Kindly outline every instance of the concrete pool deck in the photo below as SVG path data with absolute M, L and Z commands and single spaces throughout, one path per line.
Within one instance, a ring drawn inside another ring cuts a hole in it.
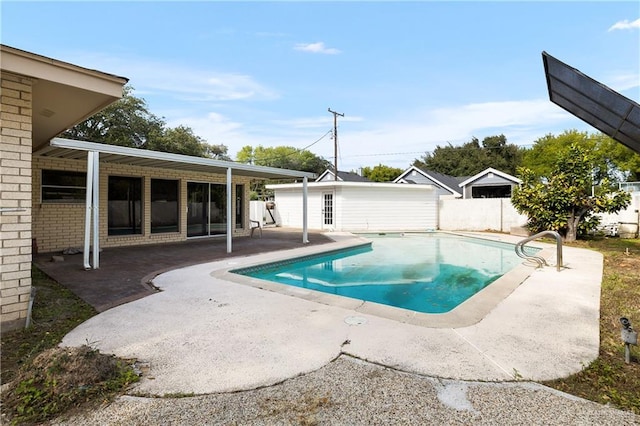
M 317 370 L 343 354 L 411 373 L 457 380 L 488 381 L 530 380 L 537 381 L 563 377 L 579 371 L 599 354 L 599 304 L 603 259 L 596 251 L 564 247 L 564 269 L 559 273 L 552 267 L 534 271 L 503 300 L 496 302 L 480 320 L 463 326 L 439 324 L 430 327 L 428 322 L 412 323 L 377 315 L 375 310 L 363 310 L 346 299 L 343 306 L 308 300 L 294 295 L 267 290 L 223 279 L 227 270 L 288 257 L 295 257 L 361 243 L 361 238 L 347 234 L 328 234 L 336 241 L 329 244 L 206 263 L 164 273 L 152 281 L 162 292 L 107 310 L 80 325 L 65 337 L 62 344 L 69 346 L 89 344 L 104 352 L 146 363 L 149 367 L 134 390 L 142 394 L 159 395 L 182 393 L 202 394 L 253 389 L 278 383 L 289 378 Z M 493 239 L 514 243 L 521 238 L 494 234 Z M 541 247 L 552 247 L 547 244 L 532 243 Z

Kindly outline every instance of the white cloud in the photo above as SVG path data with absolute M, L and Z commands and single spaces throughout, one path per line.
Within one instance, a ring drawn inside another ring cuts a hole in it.
M 610 87 L 614 90 L 620 92 L 640 87 L 640 74 L 636 73 L 620 73 L 615 75 L 607 77 L 608 84 L 606 85 Z
M 323 42 L 318 42 L 314 43 L 299 43 L 294 46 L 295 51 L 296 50 L 313 53 L 330 54 L 338 54 L 342 52 L 339 49 L 326 47 Z
M 572 128 L 593 131 L 590 127 L 546 99 L 533 100 L 478 103 L 402 114 L 402 121 L 393 116 L 387 119 L 360 117 L 345 117 L 339 119 L 339 169 L 352 170 L 365 166 L 374 166 L 380 163 L 393 167 L 406 168 L 416 159 L 435 148 L 450 143 L 455 146 L 468 142 L 474 136 L 481 140 L 488 136 L 504 134 L 510 143 L 527 146 L 548 133 L 558 134 Z M 218 113 L 210 113 L 202 117 L 180 117 L 167 124 L 173 127 L 181 124 L 191 127 L 195 133 L 213 144 L 223 144 L 227 146 L 229 155 L 233 158 L 243 146 L 290 146 L 302 148 L 322 138 L 308 150 L 333 162 L 334 150 L 333 141 L 328 135 L 322 137 L 333 125 L 332 117 L 321 116 L 279 121 L 259 122 L 254 119 L 244 121 L 230 118 Z
M 145 94 L 164 93 L 179 99 L 193 101 L 225 101 L 249 99 L 275 99 L 280 96 L 276 91 L 265 86 L 255 80 L 252 76 L 240 73 L 198 68 L 172 62 L 159 62 L 136 57 L 98 55 L 91 53 L 76 53 L 72 62 L 82 64 L 86 67 L 103 70 L 110 73 L 121 75 L 129 79 L 129 84 L 135 88 L 136 95 Z
M 326 116 L 305 117 L 288 120 L 277 120 L 272 123 L 279 125 L 297 129 L 319 129 L 330 128 L 327 126 L 333 126 L 333 119 L 331 115 Z M 339 118 L 340 123 L 349 122 L 359 122 L 363 120 L 363 117 L 349 116 Z
M 630 30 L 638 28 L 640 28 L 640 18 L 633 21 L 626 20 L 616 22 L 616 23 L 609 28 L 608 31 L 621 30 Z
M 404 121 L 392 121 L 376 125 L 367 121 L 363 124 L 370 128 L 360 131 L 350 131 L 347 125 L 342 126 L 339 135 L 339 169 L 354 170 L 362 166 L 372 166 L 380 163 L 395 167 L 406 168 L 416 159 L 435 148 L 450 143 L 455 146 L 468 142 L 474 136 L 481 140 L 488 136 L 504 134 L 509 142 L 518 145 L 529 145 L 537 139 L 549 133 L 557 134 L 567 129 L 574 128 L 581 123 L 570 114 L 547 100 L 536 100 L 482 103 L 427 110 Z M 332 147 L 318 148 L 318 156 L 333 157 Z M 589 126 L 585 124 L 581 129 L 585 129 Z
M 130 76 L 130 81 L 133 86 L 142 90 L 148 91 L 169 93 L 181 99 L 197 101 L 225 101 L 247 99 L 273 99 L 279 96 L 276 92 L 260 84 L 249 75 L 211 70 L 204 70 L 164 64 L 158 64 L 143 62 L 129 63 L 127 68 Z

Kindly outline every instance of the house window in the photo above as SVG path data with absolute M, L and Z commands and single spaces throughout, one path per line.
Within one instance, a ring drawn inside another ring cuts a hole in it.
M 240 184 L 236 184 L 236 197 L 235 214 L 236 216 L 235 221 L 236 225 L 236 229 L 244 229 L 244 185 Z
M 472 187 L 472 198 L 507 198 L 511 197 L 511 185 L 502 185 L 500 186 L 484 186 Z
M 130 235 L 142 233 L 142 178 L 110 176 L 108 184 L 108 235 Z
M 179 188 L 179 181 L 175 180 L 151 179 L 151 233 L 156 233 L 179 232 Z
M 84 203 L 86 200 L 86 173 L 82 172 L 77 172 L 54 170 L 42 170 L 41 199 L 43 203 Z

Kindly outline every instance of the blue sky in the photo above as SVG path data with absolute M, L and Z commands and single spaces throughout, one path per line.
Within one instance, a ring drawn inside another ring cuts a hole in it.
M 334 119 L 328 108 L 346 115 L 338 118 L 339 169 L 348 170 L 380 164 L 403 168 L 438 145 L 459 145 L 472 139 L 504 134 L 510 143 L 529 146 L 539 137 L 568 129 L 595 130 L 549 101 L 541 56 L 542 50 L 634 100 L 640 102 L 640 7 L 637 1 L 607 2 L 443 2 L 303 2 L 36 2 L 1 1 L 1 43 L 67 62 L 129 78 L 135 95 L 144 98 L 153 114 L 164 118 L 169 126 L 186 125 L 210 143 L 227 145 L 231 158 L 245 145 L 309 147 L 310 151 L 333 162 L 334 150 L 330 133 Z

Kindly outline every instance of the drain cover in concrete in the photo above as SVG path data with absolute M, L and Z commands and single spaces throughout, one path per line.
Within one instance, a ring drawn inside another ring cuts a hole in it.
M 350 325 L 360 325 L 365 324 L 368 322 L 365 318 L 357 316 L 350 316 L 345 318 L 344 322 Z

